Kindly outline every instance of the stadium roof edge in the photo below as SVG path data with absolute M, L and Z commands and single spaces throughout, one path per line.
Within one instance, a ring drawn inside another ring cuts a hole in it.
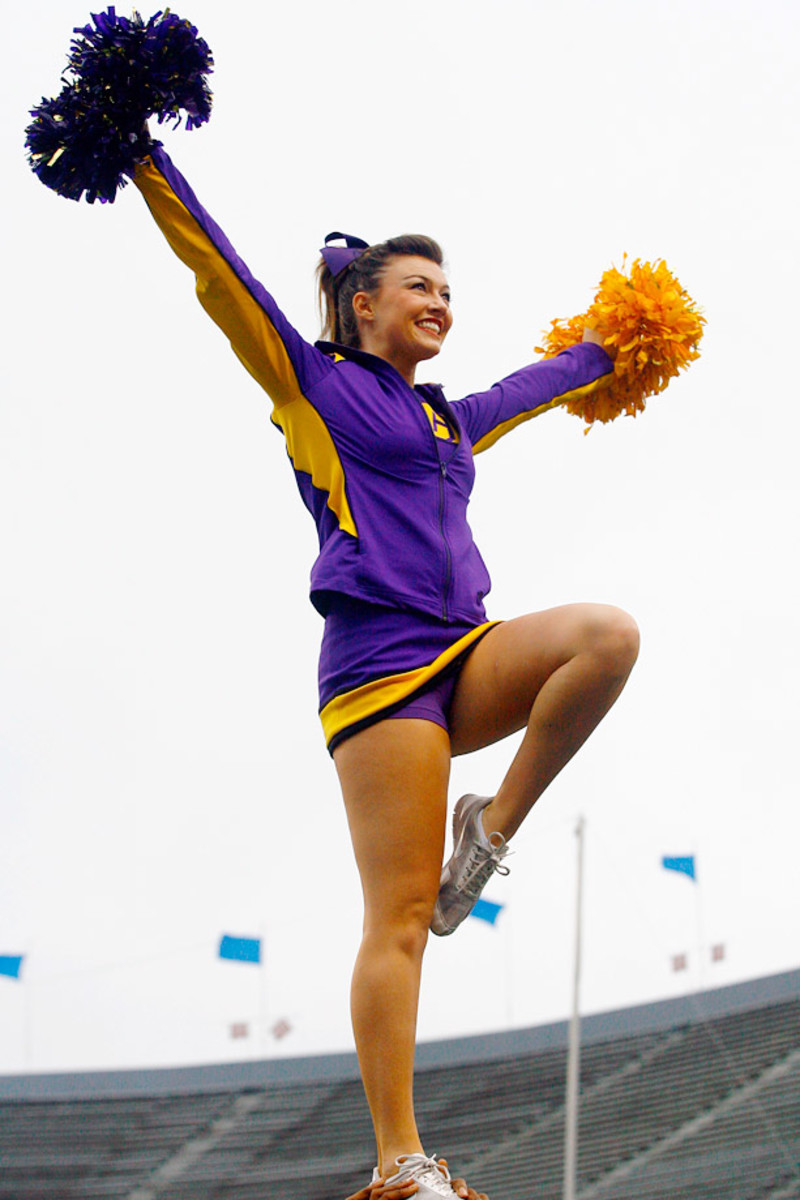
M 253 1090 L 269 1085 L 316 1082 L 338 1082 L 358 1077 L 358 1064 L 354 1053 L 338 1053 L 287 1058 L 162 1068 L 0 1075 L 0 1101 L 44 1102 L 144 1097 Z M 765 1007 L 800 998 L 800 969 L 673 998 L 581 1017 L 581 1041 L 586 1044 L 649 1033 Z M 504 1059 L 549 1050 L 564 1050 L 568 1039 L 567 1020 L 545 1025 L 423 1043 L 417 1049 L 417 1071 Z

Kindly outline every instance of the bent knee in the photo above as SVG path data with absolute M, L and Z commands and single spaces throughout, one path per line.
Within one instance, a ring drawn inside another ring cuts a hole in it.
M 591 651 L 601 659 L 608 673 L 626 679 L 636 661 L 639 652 L 640 638 L 638 626 L 632 616 L 623 610 L 612 606 L 598 606 L 592 614 L 590 635 Z

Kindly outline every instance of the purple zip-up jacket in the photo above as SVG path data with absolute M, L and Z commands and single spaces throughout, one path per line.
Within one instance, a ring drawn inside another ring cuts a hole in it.
M 519 423 L 578 394 L 593 391 L 614 366 L 601 347 L 587 342 L 519 370 L 485 391 L 448 404 L 439 385 L 409 385 L 389 362 L 358 350 L 321 342 L 311 345 L 298 334 L 198 201 L 160 146 L 137 170 L 135 180 L 174 252 L 195 273 L 199 301 L 228 337 L 236 354 L 273 400 L 272 421 L 283 431 L 301 495 L 316 523 L 321 550 L 311 572 L 311 601 L 324 616 L 333 593 L 477 625 L 486 619 L 483 601 L 491 581 L 471 534 L 466 512 L 475 475 L 473 457 Z

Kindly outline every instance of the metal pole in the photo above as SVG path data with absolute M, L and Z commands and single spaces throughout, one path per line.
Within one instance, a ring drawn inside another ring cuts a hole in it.
M 578 1103 L 580 1072 L 580 982 L 581 960 L 582 894 L 584 818 L 580 815 L 575 831 L 577 842 L 577 872 L 575 918 L 575 944 L 572 1012 L 569 1033 L 565 1111 L 565 1135 L 563 1200 L 575 1200 L 576 1186 L 578 1142 Z
M 259 931 L 260 941 L 260 952 L 261 960 L 259 966 L 259 1016 L 258 1020 L 261 1048 L 262 1053 L 266 1054 L 267 1046 L 267 976 L 266 953 L 266 923 L 262 921 Z
M 696 872 L 693 882 L 695 894 L 695 908 L 698 969 L 697 975 L 698 991 L 703 992 L 706 984 L 706 956 L 708 949 L 705 936 L 703 916 L 702 895 L 697 874 Z M 697 855 L 694 861 L 697 862 Z

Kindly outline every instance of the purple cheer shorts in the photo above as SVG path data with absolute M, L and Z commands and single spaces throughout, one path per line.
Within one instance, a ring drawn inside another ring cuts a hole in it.
M 379 721 L 390 717 L 427 719 L 447 729 L 447 717 L 461 665 L 479 640 L 498 622 L 485 622 L 476 626 L 465 623 L 448 623 L 427 614 L 390 608 L 340 596 L 332 602 L 325 624 L 319 664 L 320 715 L 329 753 L 346 738 Z

